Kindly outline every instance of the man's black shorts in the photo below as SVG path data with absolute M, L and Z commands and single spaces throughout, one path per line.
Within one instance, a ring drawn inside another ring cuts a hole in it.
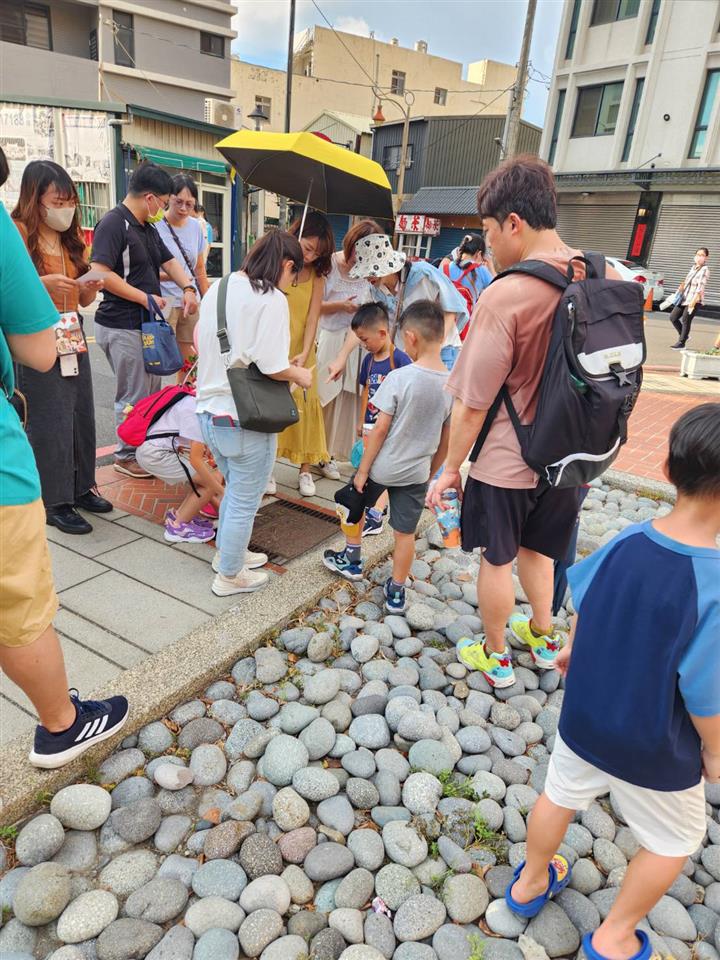
M 554 488 L 541 482 L 536 488 L 516 489 L 496 487 L 468 477 L 464 492 L 461 516 L 462 548 L 468 552 L 479 547 L 483 548 L 483 556 L 491 565 L 500 566 L 512 562 L 521 546 L 556 560 L 565 558 L 579 508 L 577 488 Z

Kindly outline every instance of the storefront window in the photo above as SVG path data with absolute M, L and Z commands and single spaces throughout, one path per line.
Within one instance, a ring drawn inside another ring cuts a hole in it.
M 412 234 L 399 234 L 399 241 L 398 245 L 399 249 L 412 259 L 429 259 L 432 240 L 432 236 L 428 236 Z

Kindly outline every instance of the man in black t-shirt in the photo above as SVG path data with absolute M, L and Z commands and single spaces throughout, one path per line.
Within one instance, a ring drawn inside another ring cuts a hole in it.
M 197 312 L 197 295 L 191 278 L 165 245 L 152 223 L 161 216 L 168 203 L 172 182 L 170 176 L 154 163 L 144 163 L 136 169 L 130 180 L 128 193 L 123 202 L 107 213 L 97 225 L 93 239 L 91 268 L 102 272 L 104 281 L 103 299 L 95 314 L 96 341 L 105 354 L 116 377 L 115 408 L 116 425 L 123 421 L 125 408 L 160 388 L 160 378 L 145 371 L 141 334 L 142 321 L 148 318 L 148 298 L 152 297 L 161 310 L 167 303 L 161 295 L 160 276 L 161 268 L 183 291 L 185 316 Z M 115 470 L 135 478 L 150 477 L 136 462 L 134 449 L 119 440 L 115 455 Z

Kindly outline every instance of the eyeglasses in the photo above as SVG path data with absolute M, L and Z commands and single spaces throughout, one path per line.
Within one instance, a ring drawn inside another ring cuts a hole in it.
M 185 208 L 194 209 L 195 205 L 195 200 L 182 200 L 175 197 L 173 200 L 174 204 L 178 207 Z
M 166 212 L 169 208 L 169 200 L 163 203 L 160 198 L 157 194 L 151 194 L 156 200 L 160 209 Z

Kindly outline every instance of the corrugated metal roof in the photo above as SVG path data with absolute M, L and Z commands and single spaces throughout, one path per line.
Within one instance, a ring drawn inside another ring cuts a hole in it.
M 463 187 L 425 187 L 419 190 L 414 196 L 403 202 L 400 212 L 433 215 L 466 215 L 477 216 L 477 196 L 478 186 L 465 186 Z
M 310 130 L 316 127 L 318 123 L 328 118 L 344 124 L 356 133 L 371 133 L 371 120 L 368 116 L 337 111 L 326 110 L 321 113 L 312 121 L 306 125 L 305 130 Z

